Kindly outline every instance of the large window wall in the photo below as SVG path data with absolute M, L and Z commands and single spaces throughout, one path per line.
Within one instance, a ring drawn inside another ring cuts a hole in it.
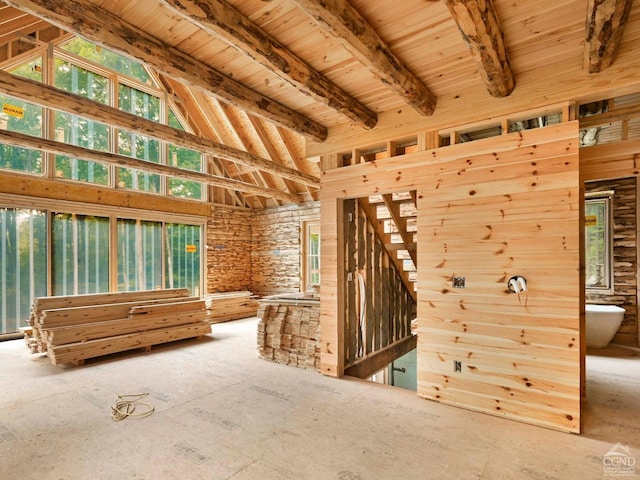
M 58 88 L 106 105 L 114 107 L 149 120 L 187 131 L 187 123 L 172 103 L 172 99 L 143 66 L 122 56 L 99 47 L 79 37 L 50 50 L 40 51 L 26 61 L 23 57 L 16 65 L 4 68 L 14 74 L 50 84 Z M 0 128 L 36 136 L 43 136 L 57 141 L 98 151 L 115 153 L 150 162 L 170 165 L 196 171 L 203 171 L 204 159 L 201 153 L 147 137 L 136 132 L 120 129 L 78 116 L 41 108 L 8 96 L 0 96 Z M 111 166 L 101 163 L 0 144 L 0 168 L 66 180 L 197 200 L 206 200 L 207 189 L 201 183 L 168 177 L 128 168 Z
M 32 299 L 38 296 L 46 295 L 47 289 L 46 275 L 47 271 L 47 219 L 46 212 L 38 210 L 14 208 L 0 208 L 0 323 L 1 333 L 14 332 L 21 326 L 25 325 Z
M 69 295 L 118 291 L 149 290 L 167 288 L 187 288 L 197 297 L 202 290 L 201 264 L 204 259 L 201 250 L 204 223 L 163 219 L 146 220 L 132 216 L 125 218 L 123 212 L 71 213 L 48 209 L 43 203 L 42 208 L 0 207 L 0 334 L 16 332 L 20 327 L 26 325 L 29 309 L 35 297 L 50 295 Z

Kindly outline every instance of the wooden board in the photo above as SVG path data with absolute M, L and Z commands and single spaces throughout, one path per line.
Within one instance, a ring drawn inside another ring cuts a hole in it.
M 199 337 L 211 333 L 211 326 L 207 323 L 198 323 L 190 325 L 159 329 L 100 339 L 53 347 L 48 350 L 47 354 L 55 365 L 78 362 L 82 360 L 138 348 L 143 348 L 188 338 Z

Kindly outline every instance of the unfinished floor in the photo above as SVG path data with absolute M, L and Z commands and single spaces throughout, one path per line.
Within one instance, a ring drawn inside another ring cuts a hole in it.
M 584 432 L 580 437 L 418 399 L 414 392 L 352 379 L 332 379 L 313 372 L 272 363 L 256 358 L 256 318 L 214 325 L 213 334 L 204 339 L 90 361 L 84 367 L 54 367 L 47 358 L 29 354 L 23 341 L 0 342 L 0 477 L 4 479 L 92 479 L 230 479 L 420 479 L 555 480 L 608 478 L 604 471 L 603 458 L 618 442 L 631 448 L 631 455 L 640 462 L 640 418 L 638 407 L 640 388 L 640 349 L 611 347 L 587 358 L 588 401 L 584 409 Z M 109 412 L 117 394 L 129 394 L 147 392 L 156 411 L 150 417 L 113 422 Z M 633 478 L 640 478 L 639 465 Z

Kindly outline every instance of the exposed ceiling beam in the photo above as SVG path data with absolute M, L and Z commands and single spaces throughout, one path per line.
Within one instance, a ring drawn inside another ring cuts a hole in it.
M 590 73 L 597 73 L 611 66 L 615 59 L 632 5 L 634 0 L 589 0 L 587 11 L 583 68 Z
M 173 103 L 182 113 L 186 117 L 189 124 L 192 128 L 196 127 L 200 131 L 202 135 L 220 143 L 220 139 L 211 124 L 211 120 L 203 110 L 202 106 L 194 97 L 193 91 L 180 82 L 177 81 L 163 75 L 159 75 L 159 80 L 166 89 L 179 97 L 182 101 Z M 208 168 L 208 172 L 218 176 L 229 177 L 227 166 L 234 163 L 222 160 L 216 157 L 208 156 L 207 162 Z M 247 206 L 239 191 L 224 189 L 225 194 L 232 198 L 233 202 L 243 206 Z M 218 192 L 213 192 L 217 198 Z
M 143 134 L 156 139 L 208 154 L 284 177 L 302 184 L 319 187 L 319 179 L 244 151 L 155 122 L 50 86 L 39 82 L 15 76 L 9 73 L 0 71 L 0 92 L 40 106 L 46 107 L 98 121 L 116 127 Z
M 297 112 L 268 98 L 171 46 L 137 28 L 87 0 L 66 0 L 62 2 L 52 2 L 48 0 L 6 0 L 8 4 L 92 41 L 102 46 L 144 63 L 154 68 L 159 72 L 185 82 L 192 87 L 206 92 L 234 105 L 298 132 L 315 141 L 322 142 L 327 138 L 327 131 L 325 127 Z
M 473 58 L 478 66 L 489 93 L 494 97 L 505 97 L 511 94 L 515 86 L 515 82 L 501 28 L 492 0 L 481 1 L 471 0 L 444 0 L 462 35 L 463 39 L 470 49 Z
M 268 133 L 263 125 L 261 120 L 254 116 L 248 114 L 248 119 L 250 123 L 267 153 L 269 158 L 282 164 L 279 154 L 274 145 Z M 289 193 L 298 193 L 294 184 L 288 180 L 284 179 L 281 179 Z
M 345 0 L 294 0 L 300 7 L 335 38 L 379 79 L 404 98 L 406 102 L 423 115 L 431 115 L 435 109 L 436 98 L 393 53 L 379 36 L 372 26 Z
M 259 63 L 277 75 L 295 88 L 341 113 L 361 127 L 368 129 L 373 128 L 377 122 L 377 115 L 305 62 L 247 17 L 223 0 L 162 0 L 169 8 L 213 36 L 217 37 Z
M 206 183 L 210 185 L 296 203 L 301 200 L 298 196 L 277 190 L 266 188 L 232 179 L 217 176 L 205 173 L 192 171 L 170 166 L 137 159 L 121 155 L 92 150 L 64 143 L 14 132 L 0 130 L 0 142 L 8 145 L 41 150 L 78 159 L 91 161 L 103 164 L 136 169 L 147 172 L 194 181 Z
M 237 138 L 245 150 L 256 155 L 261 147 L 266 150 L 259 139 L 252 130 L 249 119 L 250 115 L 242 115 L 242 113 L 223 103 L 219 103 L 221 111 L 225 121 L 229 123 Z M 281 184 L 278 188 L 288 189 L 289 187 L 282 178 L 264 176 L 260 171 L 249 172 L 249 176 L 253 177 L 258 183 L 272 188 L 276 188 L 275 183 L 279 180 Z

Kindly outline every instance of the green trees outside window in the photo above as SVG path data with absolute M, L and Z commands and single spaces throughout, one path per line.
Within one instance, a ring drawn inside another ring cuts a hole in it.
M 170 223 L 165 225 L 167 232 L 165 238 L 166 245 L 165 249 L 166 267 L 167 270 L 165 288 L 190 288 L 192 295 L 199 295 L 201 255 L 201 227 L 198 225 L 191 225 Z
M 51 290 L 53 295 L 70 295 L 109 292 L 109 218 L 61 213 L 54 213 L 52 217 L 52 234 L 51 238 L 52 246 L 52 286 Z
M 173 166 L 196 171 L 202 171 L 202 154 L 199 152 L 170 144 L 168 146 L 168 163 Z M 169 194 L 177 197 L 201 199 L 203 194 L 202 184 L 198 182 L 172 178 L 169 178 Z M 172 110 L 169 110 L 168 124 L 172 127 L 177 129 L 184 130 L 184 128 Z
M 80 117 L 60 112 L 55 112 L 55 139 L 60 142 L 106 152 L 109 152 L 109 129 L 107 125 Z M 56 57 L 54 64 L 54 85 L 59 88 L 101 103 L 108 104 L 108 78 Z M 104 165 L 89 161 L 57 155 L 55 162 L 55 173 L 56 177 L 104 185 L 109 185 L 109 169 Z
M 42 137 L 42 119 L 43 113 L 42 108 L 0 93 L 0 128 L 37 137 Z M 39 174 L 44 173 L 42 152 L 23 148 L 0 144 L 0 168 L 17 171 L 24 173 Z M 42 59 L 38 58 L 17 68 L 10 70 L 12 74 L 33 80 L 42 81 Z M 16 107 L 22 110 L 22 114 L 10 115 L 3 112 L 5 105 L 9 107 Z
M 33 297 L 46 295 L 47 289 L 47 262 L 46 212 L 37 210 L 9 208 L 0 208 L 0 333 L 13 332 L 26 325 L 26 321 Z
M 117 257 L 118 291 L 154 290 L 162 288 L 162 223 L 127 219 L 117 219 L 118 253 Z
M 127 58 L 121 55 L 100 47 L 88 41 L 78 37 L 66 43 L 61 48 L 76 55 L 112 70 L 142 83 L 150 85 L 153 83 L 148 73 L 142 65 Z
M 109 51 L 80 38 L 76 38 L 59 47 L 54 47 L 54 54 L 29 60 L 10 72 L 38 81 L 44 81 L 42 71 L 52 68 L 53 74 L 50 83 L 56 87 L 97 102 L 114 107 L 149 120 L 185 130 L 183 122 L 171 109 L 170 103 L 150 74 L 141 64 Z M 0 102 L 16 115 L 0 113 L 0 128 L 36 136 L 43 136 L 61 142 L 103 152 L 112 152 L 150 162 L 166 164 L 196 171 L 203 171 L 203 155 L 199 152 L 160 141 L 135 132 L 123 130 L 67 113 L 53 112 L 54 125 L 43 132 L 43 118 L 49 114 L 47 110 L 10 97 L 0 95 Z M 201 183 L 168 177 L 128 168 L 112 168 L 100 163 L 58 155 L 44 155 L 38 151 L 0 144 L 0 168 L 35 174 L 46 174 L 57 178 L 128 189 L 157 194 L 165 194 L 202 201 L 207 191 Z M 53 163 L 44 162 L 48 158 L 53 158 Z

